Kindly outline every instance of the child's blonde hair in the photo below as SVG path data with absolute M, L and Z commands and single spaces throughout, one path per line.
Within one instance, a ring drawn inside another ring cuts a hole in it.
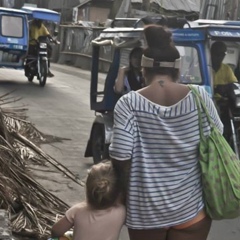
M 101 162 L 95 165 L 93 165 L 88 174 L 86 182 L 86 195 L 88 204 L 92 207 L 96 209 L 105 209 L 114 205 L 118 199 L 119 193 L 118 181 L 114 170 L 111 161 L 107 161 L 105 162 Z

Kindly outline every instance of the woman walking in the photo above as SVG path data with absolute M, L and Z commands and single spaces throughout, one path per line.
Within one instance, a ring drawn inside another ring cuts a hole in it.
M 136 91 L 132 91 L 120 98 L 116 105 L 114 112 L 114 126 L 113 139 L 110 148 L 110 154 L 126 195 L 127 215 L 126 222 L 131 240 L 206 240 L 211 226 L 211 219 L 205 214 L 202 191 L 200 167 L 198 163 L 198 145 L 200 140 L 199 129 L 198 112 L 194 97 L 188 86 L 178 83 L 180 60 L 180 55 L 173 43 L 168 29 L 158 25 L 147 25 L 144 30 L 147 47 L 143 52 L 141 64 L 146 87 Z M 223 127 L 213 103 L 207 92 L 201 86 L 194 86 L 202 97 L 214 122 L 222 133 Z M 205 135 L 210 134 L 210 128 L 203 112 L 203 130 Z

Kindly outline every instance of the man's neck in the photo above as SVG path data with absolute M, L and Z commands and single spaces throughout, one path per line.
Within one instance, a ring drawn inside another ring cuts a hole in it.
M 218 64 L 212 64 L 212 67 L 215 72 L 217 72 L 220 68 L 222 63 Z

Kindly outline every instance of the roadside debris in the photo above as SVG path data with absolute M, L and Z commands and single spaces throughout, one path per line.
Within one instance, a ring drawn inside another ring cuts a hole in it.
M 39 146 L 42 143 L 48 143 L 65 140 L 67 140 L 41 133 L 32 123 L 27 120 L 26 113 L 27 109 L 23 107 L 4 107 L 8 104 L 16 102 L 21 99 L 13 99 L 9 93 L 0 97 L 0 208 L 8 212 L 13 235 L 35 239 L 46 239 L 50 234 L 51 227 L 58 217 L 63 215 L 69 206 L 60 199 L 51 193 L 35 180 L 31 171 L 30 164 L 45 166 L 51 165 L 57 170 L 73 181 L 82 186 L 83 184 L 73 173 L 56 160 L 47 154 L 43 152 Z

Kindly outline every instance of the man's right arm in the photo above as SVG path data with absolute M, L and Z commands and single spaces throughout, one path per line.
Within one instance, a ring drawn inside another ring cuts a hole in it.
M 233 71 L 230 66 L 226 65 L 226 70 L 225 68 L 226 74 L 226 82 L 229 83 L 233 83 L 238 82 L 238 81 Z

